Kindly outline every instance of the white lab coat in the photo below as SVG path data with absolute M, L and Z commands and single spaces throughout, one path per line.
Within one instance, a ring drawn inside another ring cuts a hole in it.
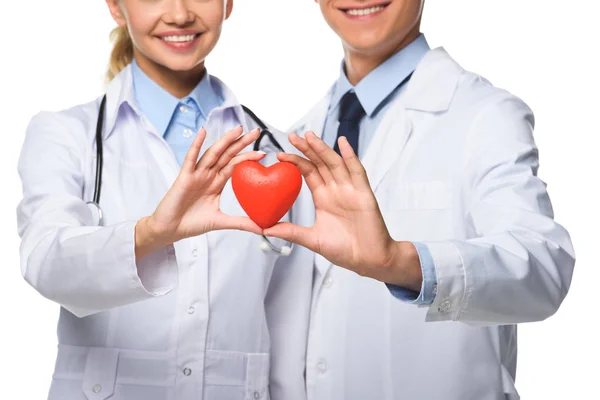
M 317 257 L 307 358 L 307 391 L 309 400 L 414 400 L 518 400 L 515 382 L 517 340 L 515 323 L 542 320 L 555 313 L 568 291 L 574 264 L 574 252 L 568 233 L 553 220 L 553 211 L 543 182 L 537 177 L 538 155 L 532 134 L 533 118 L 531 110 L 521 101 L 505 91 L 497 89 L 480 77 L 464 70 L 441 48 L 429 52 L 421 62 L 403 94 L 396 99 L 383 119 L 362 160 L 391 235 L 396 240 L 422 241 L 428 245 L 434 260 L 438 283 L 436 300 L 430 307 L 420 308 L 394 298 L 383 283 L 356 275 Z M 331 95 L 330 91 L 291 131 L 301 134 L 309 130 L 321 135 Z
M 129 66 L 108 85 L 104 132 L 104 171 L 100 201 L 104 215 L 104 227 L 94 226 L 92 214 L 85 202 L 92 199 L 96 165 L 95 130 L 100 99 L 62 112 L 38 114 L 29 125 L 19 165 L 25 195 L 18 208 L 18 228 L 21 236 L 21 269 L 26 281 L 43 295 L 62 306 L 58 326 L 58 352 L 49 400 L 177 400 L 269 399 L 300 399 L 305 397 L 303 373 L 312 277 L 312 255 L 305 249 L 297 246 L 289 258 L 260 250 L 260 236 L 240 231 L 218 231 L 177 242 L 136 262 L 134 254 L 134 227 L 137 220 L 152 213 L 177 176 L 180 167 L 167 143 L 137 110 Z M 242 123 L 246 132 L 255 127 L 253 121 L 245 116 L 235 97 L 219 80 L 212 78 L 226 102 L 222 107 L 212 110 L 205 125 L 208 135 L 203 151 L 234 126 Z M 222 194 L 221 210 L 232 215 L 245 215 L 234 196 L 229 181 Z M 302 191 L 294 209 L 306 208 L 311 195 Z M 261 149 L 269 152 L 269 162 L 275 162 L 274 148 L 264 138 Z M 290 146 L 284 135 L 274 132 L 282 146 Z M 295 212 L 294 221 L 306 224 L 300 211 Z

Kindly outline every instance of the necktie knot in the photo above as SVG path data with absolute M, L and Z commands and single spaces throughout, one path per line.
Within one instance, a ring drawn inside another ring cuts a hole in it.
M 350 121 L 357 122 L 361 120 L 366 114 L 365 110 L 360 103 L 357 96 L 355 92 L 349 90 L 342 98 L 340 102 L 340 106 L 339 121 Z

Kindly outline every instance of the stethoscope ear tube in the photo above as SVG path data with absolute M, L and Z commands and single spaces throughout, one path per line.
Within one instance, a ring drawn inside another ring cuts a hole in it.
M 265 123 L 261 119 L 257 117 L 255 113 L 246 106 L 242 105 L 244 112 L 252 118 L 261 130 L 261 132 L 258 138 L 254 143 L 253 150 L 257 152 L 260 148 L 260 144 L 264 136 L 268 136 L 268 137 L 271 142 L 279 151 L 284 152 L 283 148 L 270 131 Z
M 104 117 L 106 100 L 106 95 L 104 95 L 100 105 L 99 112 L 99 116 L 97 121 L 96 132 L 95 140 L 97 149 L 96 166 L 96 172 L 94 192 L 93 201 L 99 208 L 100 201 L 101 187 L 102 176 L 103 162 L 103 142 L 102 138 Z

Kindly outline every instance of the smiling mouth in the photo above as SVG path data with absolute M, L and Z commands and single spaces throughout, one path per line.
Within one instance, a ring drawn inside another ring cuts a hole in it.
M 378 13 L 382 11 L 390 5 L 390 3 L 386 3 L 388 4 L 383 4 L 375 6 L 364 8 L 360 8 L 342 9 L 342 11 L 351 16 L 356 17 L 368 16 L 374 14 Z
M 198 34 L 184 35 L 180 35 L 164 36 L 160 37 L 160 39 L 170 43 L 187 43 L 191 42 L 201 35 L 200 34 L 199 32 Z

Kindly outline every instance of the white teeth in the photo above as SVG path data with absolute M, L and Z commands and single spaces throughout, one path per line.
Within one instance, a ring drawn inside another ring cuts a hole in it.
M 187 42 L 192 41 L 195 37 L 195 35 L 187 35 L 185 36 L 168 36 L 162 37 L 162 39 L 168 42 Z
M 373 7 L 366 9 L 354 9 L 346 10 L 346 13 L 350 15 L 357 16 L 363 16 L 371 14 L 382 10 L 386 7 L 384 6 L 376 6 L 378 7 Z

